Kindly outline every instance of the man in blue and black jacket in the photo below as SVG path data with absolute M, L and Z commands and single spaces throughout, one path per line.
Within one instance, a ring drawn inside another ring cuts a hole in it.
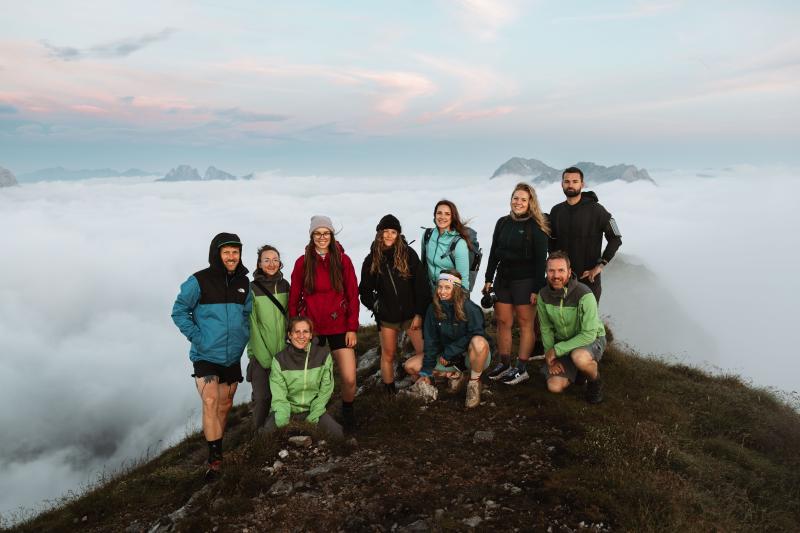
M 209 448 L 208 469 L 205 477 L 210 480 L 218 477 L 222 462 L 222 439 L 227 419 L 238 383 L 243 381 L 240 359 L 249 339 L 249 317 L 252 307 L 252 298 L 247 271 L 240 261 L 242 244 L 236 234 L 220 233 L 212 240 L 209 251 L 209 267 L 192 275 L 182 284 L 172 310 L 172 320 L 191 343 L 189 357 L 193 365 L 195 382 L 203 403 L 203 429 Z

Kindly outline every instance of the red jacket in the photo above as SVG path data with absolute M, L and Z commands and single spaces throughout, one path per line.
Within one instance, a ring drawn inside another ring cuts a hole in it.
M 335 292 L 330 283 L 330 253 L 323 256 L 317 256 L 315 272 L 315 291 L 307 295 L 304 285 L 304 256 L 300 256 L 296 261 L 291 276 L 291 283 L 288 310 L 290 316 L 305 315 L 313 320 L 315 333 L 322 335 L 340 334 L 358 329 L 359 300 L 358 285 L 352 261 L 344 252 L 342 247 L 337 243 L 342 259 L 344 294 Z

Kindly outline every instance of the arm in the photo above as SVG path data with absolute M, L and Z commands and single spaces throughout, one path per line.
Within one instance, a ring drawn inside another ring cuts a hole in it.
M 250 336 L 247 348 L 247 355 L 251 358 L 255 358 L 260 361 L 266 354 L 265 343 L 258 326 L 257 313 L 258 302 L 254 302 L 253 309 L 249 316 L 250 330 Z
M 327 404 L 332 394 L 334 386 L 333 375 L 333 363 L 331 355 L 329 353 L 321 370 L 321 376 L 318 393 L 310 403 L 309 408 L 309 414 L 306 419 L 308 422 L 316 424 L 321 416 L 325 413 Z
M 551 232 L 550 237 L 548 241 L 548 252 L 552 252 L 557 250 L 558 229 L 557 222 L 558 218 L 557 215 L 557 211 L 554 207 L 550 214 L 544 214 L 549 223 Z
M 469 276 L 470 276 L 469 266 L 469 249 L 467 243 L 463 238 L 459 238 L 454 251 L 455 259 L 455 267 L 462 277 L 462 286 L 466 289 L 472 288 L 471 287 Z
M 174 303 L 171 316 L 174 322 L 181 332 L 190 342 L 199 343 L 201 332 L 194 319 L 194 311 L 200 300 L 200 287 L 196 278 L 192 274 L 180 287 L 179 293 Z
M 445 346 L 442 355 L 445 360 L 452 361 L 458 358 L 467 351 L 470 341 L 474 335 L 484 335 L 482 313 L 465 302 L 464 306 L 467 320 L 465 334 L 461 337 L 451 342 Z
M 415 266 L 415 277 L 414 281 L 415 301 L 415 313 L 421 317 L 425 317 L 427 310 L 431 303 L 432 299 L 432 295 L 430 285 L 428 278 L 428 272 L 427 267 L 421 260 L 417 259 Z M 416 254 L 409 254 L 409 258 L 413 257 Z M 411 260 L 409 265 L 411 268 Z
M 554 347 L 556 355 L 560 357 L 571 352 L 573 350 L 589 344 L 595 340 L 597 336 L 597 329 L 596 325 L 600 320 L 598 314 L 597 304 L 594 295 L 590 292 L 580 298 L 578 305 L 578 311 L 580 319 L 580 331 L 572 338 L 556 343 Z
M 548 236 L 538 226 L 534 226 L 532 236 L 533 258 L 531 266 L 532 278 L 537 281 L 533 292 L 537 293 L 545 284 L 546 265 L 548 249 Z
M 291 411 L 291 407 L 288 398 L 288 388 L 285 380 L 283 376 L 279 361 L 274 359 L 272 365 L 269 384 L 272 398 L 271 401 L 271 410 L 275 415 L 276 426 L 281 427 L 286 426 L 289 422 Z
M 360 307 L 358 282 L 355 273 L 354 267 L 351 260 L 346 254 L 342 254 L 343 273 L 345 297 L 347 303 L 346 316 L 346 326 L 348 332 L 357 332 L 359 325 L 358 317 Z
M 361 301 L 365 307 L 372 311 L 375 301 L 374 290 L 375 292 L 375 277 L 370 272 L 372 261 L 372 255 L 370 252 L 364 260 L 361 270 L 361 280 L 359 284 L 359 293 Z
M 289 317 L 294 317 L 299 315 L 298 308 L 303 297 L 304 279 L 304 257 L 301 256 L 296 262 L 292 271 L 288 305 L 288 313 Z
M 608 219 L 604 226 L 603 231 L 607 241 L 607 244 L 602 254 L 602 259 L 607 263 L 611 261 L 622 243 L 621 236 L 615 220 L 608 212 Z
M 496 251 L 498 244 L 498 240 L 500 229 L 505 217 L 503 217 L 497 221 L 493 234 L 485 275 L 485 283 L 493 283 L 494 277 L 499 261 Z
M 442 352 L 442 347 L 440 337 L 440 333 L 432 304 L 426 312 L 423 330 L 424 344 L 424 354 L 422 368 L 419 375 L 430 377 L 436 364 L 438 355 Z

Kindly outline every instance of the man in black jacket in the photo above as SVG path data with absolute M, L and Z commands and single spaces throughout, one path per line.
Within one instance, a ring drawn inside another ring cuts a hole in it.
M 591 191 L 583 192 L 584 180 L 583 172 L 578 167 L 570 167 L 562 172 L 562 187 L 567 200 L 552 207 L 550 215 L 551 234 L 550 251 L 560 250 L 567 253 L 573 268 L 579 280 L 591 289 L 599 303 L 602 290 L 601 285 L 601 273 L 604 267 L 614 256 L 621 244 L 621 235 L 615 222 L 611 215 L 598 201 L 596 194 Z M 607 238 L 607 245 L 601 254 L 603 235 Z

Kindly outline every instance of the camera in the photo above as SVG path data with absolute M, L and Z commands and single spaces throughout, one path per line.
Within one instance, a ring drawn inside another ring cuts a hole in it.
M 488 309 L 492 308 L 494 304 L 497 300 L 497 295 L 493 292 L 486 292 L 481 299 L 480 304 L 484 309 Z

